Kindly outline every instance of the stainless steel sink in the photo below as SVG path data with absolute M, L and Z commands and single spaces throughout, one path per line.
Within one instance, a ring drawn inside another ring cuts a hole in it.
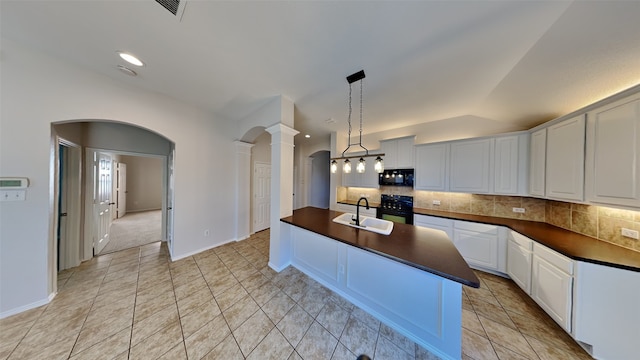
M 349 213 L 345 213 L 340 215 L 333 219 L 334 222 L 352 227 L 385 235 L 389 235 L 393 229 L 393 222 L 386 220 L 374 218 L 373 217 L 361 216 L 360 215 L 359 220 L 360 226 L 356 225 L 354 220 L 357 215 Z

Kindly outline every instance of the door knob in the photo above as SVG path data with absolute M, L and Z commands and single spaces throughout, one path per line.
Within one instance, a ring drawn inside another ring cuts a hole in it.
M 111 203 L 108 203 L 108 205 L 114 205 L 117 203 L 113 202 L 109 202 Z

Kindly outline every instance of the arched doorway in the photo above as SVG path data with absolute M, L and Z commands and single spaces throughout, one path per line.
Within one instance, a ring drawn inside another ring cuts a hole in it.
M 59 267 L 59 259 L 64 257 L 64 267 L 76 266 L 82 261 L 91 259 L 95 252 L 96 229 L 99 228 L 96 204 L 97 197 L 100 191 L 105 190 L 102 212 L 106 214 L 102 219 L 111 221 L 116 209 L 115 184 L 112 180 L 115 175 L 112 165 L 114 156 L 145 156 L 152 157 L 161 162 L 161 193 L 161 240 L 167 241 L 170 248 L 173 231 L 173 162 L 175 145 L 171 140 L 150 130 L 126 123 L 102 120 L 53 122 L 51 127 L 52 145 L 52 170 L 55 184 L 51 195 L 52 199 L 66 199 L 68 194 L 73 194 L 71 203 L 76 204 L 75 208 L 68 208 L 64 201 L 55 201 L 52 222 L 56 235 L 60 229 L 72 235 L 67 239 L 57 237 L 51 240 L 49 249 L 53 288 L 57 288 L 55 275 Z M 68 154 L 75 154 L 77 162 L 67 162 Z M 101 176 L 104 182 L 98 181 Z M 102 190 L 96 185 L 102 185 Z

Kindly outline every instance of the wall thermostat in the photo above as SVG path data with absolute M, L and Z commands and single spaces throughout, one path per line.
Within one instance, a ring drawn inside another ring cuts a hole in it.
M 14 190 L 25 189 L 29 186 L 29 182 L 28 178 L 24 177 L 0 177 L 0 190 Z

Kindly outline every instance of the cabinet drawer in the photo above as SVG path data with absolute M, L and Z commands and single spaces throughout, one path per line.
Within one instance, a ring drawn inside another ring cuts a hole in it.
M 461 221 L 454 221 L 454 228 L 459 229 L 470 231 L 486 234 L 491 234 L 498 235 L 498 227 L 494 225 L 480 224 L 480 223 Z
M 559 269 L 569 275 L 573 275 L 574 269 L 574 261 L 544 246 L 534 242 L 533 247 L 533 251 L 535 255 L 545 260 Z
M 530 239 L 514 231 L 511 231 L 511 238 L 510 236 L 511 241 L 515 243 L 521 247 L 527 250 L 531 251 L 533 246 L 533 240 Z

